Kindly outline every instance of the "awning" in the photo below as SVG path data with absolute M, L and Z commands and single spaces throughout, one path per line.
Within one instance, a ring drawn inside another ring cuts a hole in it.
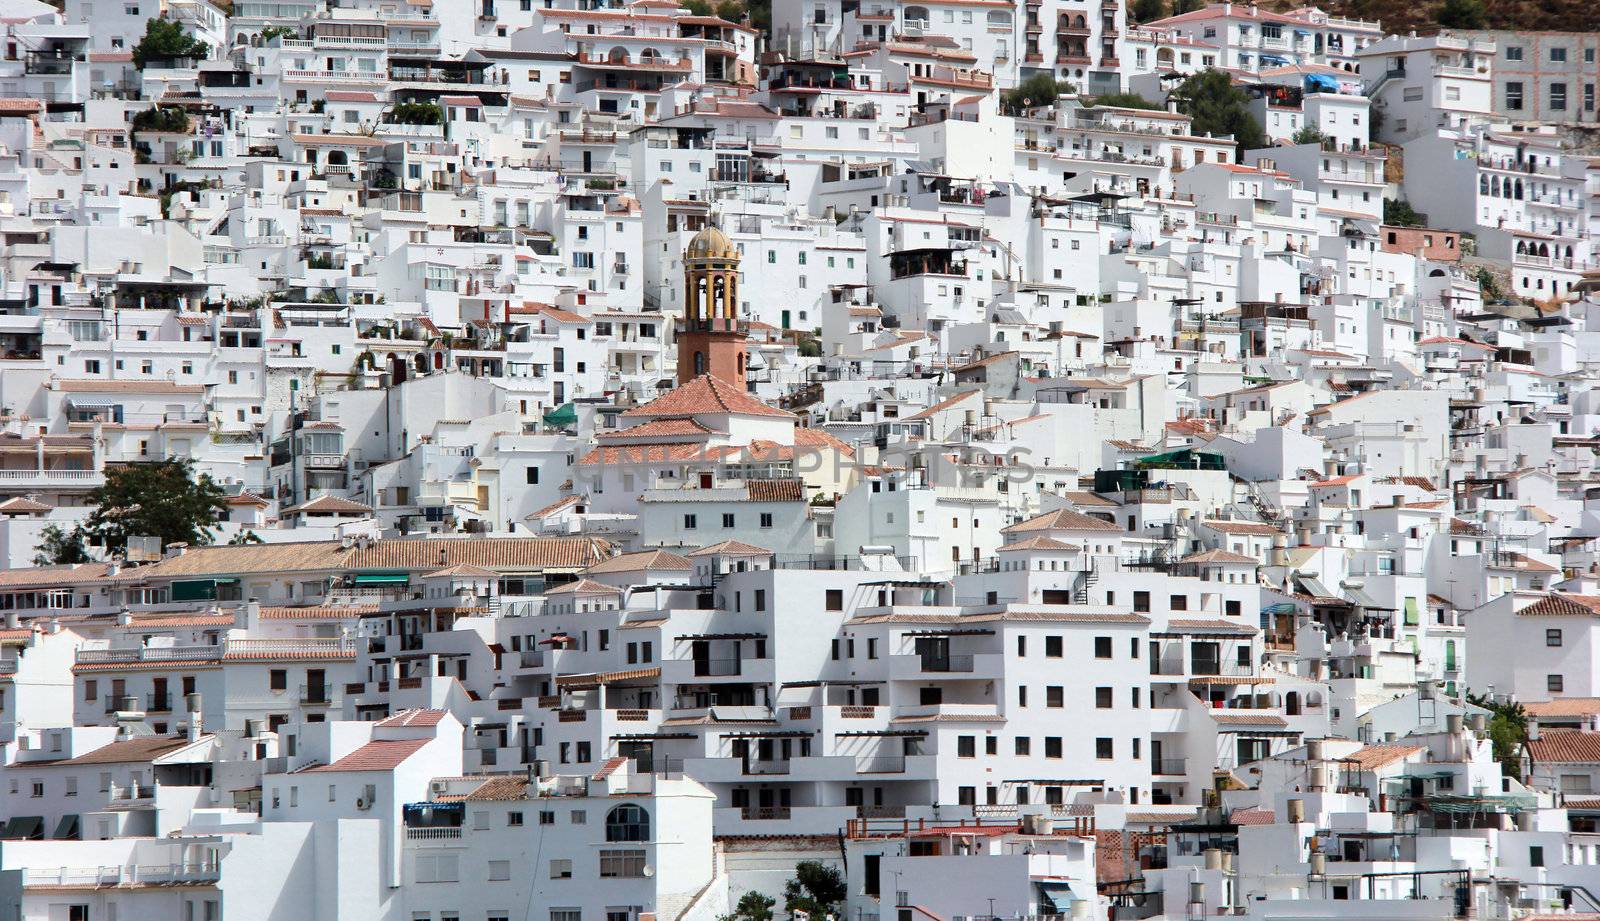
M 72 395 L 67 398 L 67 403 L 76 408 L 113 408 L 122 405 L 125 398 L 84 395 Z
M 543 421 L 548 425 L 560 427 L 575 425 L 577 421 L 577 415 L 574 403 L 568 402 L 555 409 L 544 414 Z
M 674 638 L 676 642 L 706 640 L 734 640 L 757 639 L 766 639 L 768 634 L 760 633 L 706 633 L 702 634 L 684 634 Z
M 1056 881 L 1036 881 L 1040 894 L 1041 908 L 1053 907 L 1054 912 L 1044 912 L 1066 915 L 1070 915 L 1072 911 L 1072 904 L 1080 899 L 1073 893 L 1068 883 Z
M 909 637 L 969 636 L 991 636 L 995 634 L 994 629 L 964 628 L 949 628 L 945 629 L 931 629 L 906 631 L 901 635 Z
M 0 838 L 12 840 L 38 840 L 43 838 L 44 821 L 42 817 L 36 816 L 16 816 L 11 819 L 0 834 Z
M 410 577 L 407 572 L 373 572 L 369 573 L 358 573 L 355 577 L 354 584 L 358 586 L 375 585 L 393 585 L 409 583 Z
M 171 583 L 170 598 L 173 602 L 189 601 L 212 600 L 216 599 L 216 587 L 218 580 L 214 579 L 201 579 L 175 581 Z
M 1347 597 L 1357 605 L 1363 608 L 1373 610 L 1397 610 L 1394 606 L 1380 602 L 1359 588 L 1351 588 L 1346 590 Z
M 78 840 L 80 836 L 80 823 L 78 814 L 70 814 L 62 817 L 52 837 L 58 840 Z

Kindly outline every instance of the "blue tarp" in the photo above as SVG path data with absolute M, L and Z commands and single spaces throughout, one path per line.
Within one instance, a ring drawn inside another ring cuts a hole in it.
M 1336 79 L 1330 76 L 1322 74 L 1309 74 L 1304 77 L 1304 88 L 1306 92 L 1321 92 L 1338 93 L 1339 85 Z

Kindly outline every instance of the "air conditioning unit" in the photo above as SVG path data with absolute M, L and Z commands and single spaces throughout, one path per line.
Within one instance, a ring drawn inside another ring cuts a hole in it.
M 430 783 L 430 794 L 437 797 L 446 794 L 448 790 L 448 786 L 446 782 L 437 780 Z
M 358 798 L 356 801 L 356 807 L 358 810 L 365 811 L 370 809 L 371 805 L 370 801 L 364 798 Z

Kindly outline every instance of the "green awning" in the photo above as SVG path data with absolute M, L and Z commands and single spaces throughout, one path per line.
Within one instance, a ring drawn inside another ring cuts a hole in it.
M 0 837 L 11 840 L 37 840 L 43 838 L 44 818 L 37 816 L 18 816 L 11 819 L 6 825 L 3 832 L 0 832 Z
M 355 578 L 355 585 L 359 586 L 368 585 L 386 585 L 407 584 L 410 578 L 408 573 L 402 572 L 375 572 L 373 573 L 358 573 Z
M 78 840 L 80 836 L 80 823 L 79 816 L 75 814 L 70 814 L 62 817 L 52 837 L 58 840 Z
M 170 600 L 175 602 L 184 601 L 215 600 L 217 579 L 199 579 L 175 581 L 171 584 Z
M 572 402 L 568 402 L 555 409 L 544 414 L 543 421 L 548 425 L 560 427 L 575 425 L 578 421 L 575 406 Z

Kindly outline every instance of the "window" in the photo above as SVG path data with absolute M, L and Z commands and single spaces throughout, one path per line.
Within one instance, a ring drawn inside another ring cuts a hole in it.
M 453 854 L 443 855 L 418 855 L 415 860 L 415 878 L 417 883 L 459 882 L 459 871 L 458 856 Z
M 839 589 L 828 589 L 825 593 L 825 609 L 828 611 L 843 611 L 843 590 Z
M 622 804 L 615 807 L 606 815 L 606 842 L 640 842 L 650 840 L 650 822 L 648 814 L 642 807 L 634 804 Z
M 1505 102 L 1508 109 L 1513 110 L 1523 110 L 1523 85 L 1521 81 L 1507 81 L 1505 85 Z
M 1563 47 L 1553 47 L 1547 50 L 1550 63 L 1565 63 L 1567 60 L 1567 49 Z
M 1113 689 L 1109 687 L 1097 687 L 1095 690 L 1095 705 L 1097 709 L 1109 709 L 1113 707 Z
M 1063 755 L 1063 746 L 1061 737 L 1046 737 L 1044 741 L 1044 756 L 1049 759 L 1060 759 Z
M 1046 704 L 1047 708 L 1064 708 L 1064 690 L 1062 686 L 1047 686 L 1046 691 Z
M 552 908 L 550 911 L 550 921 L 582 921 L 581 909 L 577 908 Z
M 957 756 L 961 758 L 974 758 L 976 755 L 976 740 L 975 736 L 966 735 L 957 737 Z
M 1014 741 L 1014 754 L 1018 756 L 1030 756 L 1031 742 L 1029 737 L 1023 736 L 1017 736 Z
M 539 485 L 539 467 L 530 466 L 526 470 L 526 483 L 529 485 Z
M 283 669 L 273 669 L 269 671 L 269 688 L 273 691 L 284 691 L 287 687 L 287 672 Z
M 1522 61 L 1524 49 L 1518 46 L 1507 46 L 1505 49 L 1505 59 L 1508 61 Z
M 763 529 L 769 529 L 773 527 L 773 513 L 759 513 L 759 527 Z
M 1559 111 L 1565 110 L 1567 106 L 1567 91 L 1565 83 L 1552 83 L 1549 88 L 1549 103 L 1548 107 L 1552 110 Z
M 1095 658 L 1100 659 L 1108 659 L 1112 658 L 1112 641 L 1111 637 L 1096 637 L 1094 642 L 1095 654 Z
M 1564 677 L 1559 674 L 1547 675 L 1547 691 L 1553 693 L 1559 693 L 1564 691 Z
M 1544 867 L 1544 855 L 1542 846 L 1529 846 L 1529 863 L 1530 867 Z
M 735 527 L 735 515 L 731 513 L 724 513 L 722 516 L 722 527 L 725 529 L 730 529 Z
M 697 516 L 689 513 L 684 516 L 684 529 L 696 529 L 697 525 Z
M 1102 760 L 1109 760 L 1114 758 L 1114 743 L 1112 738 L 1096 738 L 1096 758 Z
M 1047 636 L 1045 639 L 1045 656 L 1051 658 L 1059 658 L 1063 657 L 1063 638 L 1060 636 Z
M 510 879 L 510 861 L 506 860 L 490 860 L 488 863 L 488 879 L 491 881 L 505 881 Z
M 605 878 L 640 878 L 644 877 L 645 861 L 645 851 L 641 849 L 637 850 L 604 850 L 600 850 L 600 877 Z
M 1545 642 L 1547 647 L 1561 647 L 1563 644 L 1563 639 L 1562 630 L 1558 628 L 1551 628 L 1545 630 Z
M 1133 610 L 1137 613 L 1146 613 L 1150 611 L 1150 591 L 1133 591 Z
M 568 879 L 572 878 L 572 859 L 552 859 L 550 862 L 550 879 Z

